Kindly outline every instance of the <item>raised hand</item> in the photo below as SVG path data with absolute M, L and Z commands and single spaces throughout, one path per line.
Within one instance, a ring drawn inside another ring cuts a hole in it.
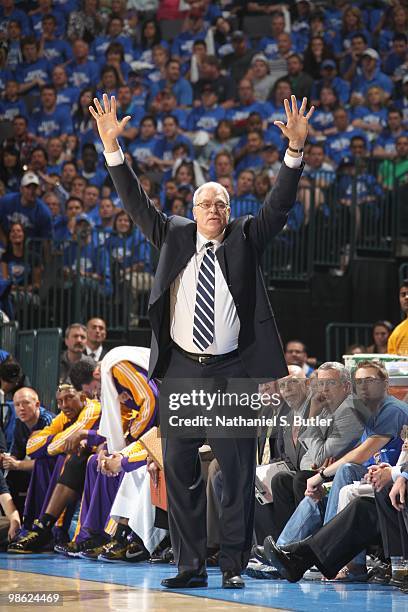
M 288 138 L 290 146 L 295 149 L 299 149 L 303 148 L 308 132 L 308 123 L 314 111 L 313 105 L 305 116 L 305 114 L 307 103 L 307 98 L 303 98 L 302 105 L 298 111 L 296 98 L 293 94 L 291 97 L 291 107 L 287 99 L 284 100 L 284 104 L 287 120 L 286 126 L 282 121 L 275 121 L 273 124 L 280 128 L 284 136 Z
M 107 94 L 103 94 L 103 108 L 97 98 L 94 98 L 94 103 L 95 109 L 92 105 L 88 108 L 90 113 L 97 123 L 98 131 L 106 152 L 113 152 L 119 149 L 117 139 L 124 131 L 126 125 L 131 118 L 130 116 L 126 116 L 119 122 L 117 118 L 116 105 L 116 101 L 115 96 L 111 96 L 110 103 Z

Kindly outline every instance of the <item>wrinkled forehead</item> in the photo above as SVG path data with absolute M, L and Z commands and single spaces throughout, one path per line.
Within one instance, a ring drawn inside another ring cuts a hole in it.
M 223 189 L 221 185 L 217 186 L 210 186 L 202 188 L 199 192 L 196 198 L 197 203 L 200 204 L 204 202 L 222 202 L 228 205 L 228 200 Z

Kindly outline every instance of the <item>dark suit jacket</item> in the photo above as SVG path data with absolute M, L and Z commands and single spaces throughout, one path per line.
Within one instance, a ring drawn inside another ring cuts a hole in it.
M 272 309 L 269 302 L 260 266 L 263 252 L 272 239 L 285 225 L 288 213 L 296 198 L 297 186 L 302 170 L 291 169 L 283 164 L 276 182 L 256 217 L 247 215 L 236 219 L 227 225 L 223 242 L 216 252 L 217 259 L 234 301 L 240 323 L 240 330 L 238 343 L 239 353 L 248 376 L 255 378 L 277 379 L 287 375 L 287 369 Z M 162 378 L 167 370 L 171 348 L 170 327 L 170 286 L 195 253 L 197 227 L 194 221 L 178 216 L 167 216 L 156 209 L 142 188 L 136 176 L 127 163 L 108 168 L 115 187 L 127 211 L 146 237 L 161 252 L 149 302 L 149 314 L 152 330 L 151 352 L 148 377 Z

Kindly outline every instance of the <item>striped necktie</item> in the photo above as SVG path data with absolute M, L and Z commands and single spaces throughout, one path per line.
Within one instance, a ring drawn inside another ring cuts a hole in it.
M 194 315 L 193 336 L 193 342 L 202 352 L 214 342 L 214 313 L 215 291 L 215 256 L 213 248 L 214 246 L 212 242 L 205 243 L 206 251 L 200 267 L 198 278 L 195 307 Z

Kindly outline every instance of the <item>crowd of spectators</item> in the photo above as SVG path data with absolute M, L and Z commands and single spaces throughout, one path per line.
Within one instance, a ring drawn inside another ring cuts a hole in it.
M 129 269 L 149 273 L 151 252 L 125 212 L 117 216 L 121 206 L 103 163 L 102 146 L 88 106 L 104 92 L 117 97 L 119 119 L 131 115 L 121 146 L 154 205 L 168 214 L 190 216 L 193 190 L 206 180 L 218 180 L 230 193 L 232 217 L 257 212 L 277 176 L 286 145 L 274 121 L 285 119 L 283 99 L 295 93 L 299 101 L 305 95 L 316 107 L 304 156 L 306 163 L 295 207 L 290 214 L 287 227 L 295 230 L 309 221 L 312 187 L 315 205 L 327 214 L 327 191 L 334 183 L 338 186 L 337 204 L 349 208 L 354 188 L 360 206 L 374 207 L 385 192 L 408 181 L 408 10 L 406 2 L 321 2 L 314 4 L 304 0 L 279 3 L 191 0 L 187 2 L 119 0 L 43 0 L 39 2 L 2 0 L 0 8 L 0 141 L 0 238 L 2 287 L 12 284 L 14 293 L 24 284 L 35 291 L 41 281 L 41 267 L 23 264 L 24 243 L 29 238 L 53 240 L 64 252 L 65 275 L 76 269 L 81 275 L 99 280 L 111 292 L 111 263 L 118 263 L 123 277 Z M 270 34 L 261 37 L 243 32 L 248 15 L 270 23 Z M 180 32 L 169 36 L 165 31 L 170 19 L 183 19 Z

